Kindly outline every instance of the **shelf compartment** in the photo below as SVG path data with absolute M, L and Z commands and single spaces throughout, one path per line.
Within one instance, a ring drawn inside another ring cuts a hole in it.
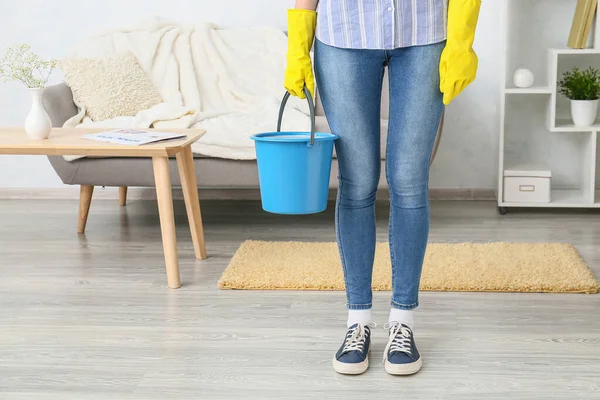
M 506 82 L 512 83 L 512 75 L 517 68 L 526 68 L 532 71 L 535 77 L 535 85 L 540 86 L 549 85 L 548 76 L 548 48 L 563 48 L 569 36 L 574 7 L 573 1 L 559 0 L 506 0 L 506 20 L 504 24 L 506 37 L 506 69 L 505 74 Z
M 545 126 L 545 116 L 551 106 L 551 96 L 541 96 L 533 94 L 513 96 L 505 96 L 504 143 L 504 170 L 514 169 L 524 165 L 536 165 L 544 169 L 550 169 L 547 160 L 548 131 Z
M 521 96 L 506 96 L 505 101 L 504 141 L 503 170 L 517 169 L 522 165 L 536 165 L 540 169 L 550 170 L 552 174 L 551 185 L 553 196 L 550 203 L 575 203 L 579 205 L 594 204 L 594 182 L 595 178 L 597 137 L 596 132 L 576 131 L 567 133 L 549 131 L 544 125 L 544 116 L 551 104 L 551 96 L 525 95 Z
M 558 200 L 551 199 L 552 202 L 556 201 L 563 203 L 576 199 L 581 203 L 594 204 L 596 145 L 598 135 L 594 132 L 573 132 L 569 134 L 559 133 L 548 133 L 550 141 L 547 154 L 552 174 L 551 186 L 559 196 Z M 572 190 L 576 191 L 578 195 L 569 196 Z
M 555 84 L 556 90 L 556 105 L 553 114 L 553 118 L 550 129 L 556 132 L 577 132 L 581 131 L 590 132 L 600 130 L 600 113 L 594 124 L 589 127 L 575 127 L 572 121 L 570 109 L 570 100 L 558 92 L 558 82 L 562 77 L 563 73 L 577 67 L 581 69 L 585 69 L 591 66 L 600 69 L 600 52 L 592 49 L 576 50 L 554 50 L 550 51 L 555 54 L 556 70 Z

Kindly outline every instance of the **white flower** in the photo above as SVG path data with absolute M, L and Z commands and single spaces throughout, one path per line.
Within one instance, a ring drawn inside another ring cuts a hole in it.
M 14 81 L 21 82 L 29 88 L 41 88 L 45 87 L 52 72 L 56 65 L 56 60 L 42 60 L 37 54 L 32 52 L 30 46 L 26 44 L 10 46 L 0 58 L 0 77 L 3 82 Z

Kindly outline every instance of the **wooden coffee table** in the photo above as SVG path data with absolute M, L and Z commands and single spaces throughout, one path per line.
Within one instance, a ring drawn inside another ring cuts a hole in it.
M 72 129 L 54 128 L 48 140 L 33 140 L 28 138 L 22 128 L 0 128 L 0 154 L 17 155 L 53 155 L 123 157 L 152 157 L 153 164 L 168 284 L 169 288 L 180 288 L 180 280 L 170 174 L 169 169 L 169 157 L 176 156 L 196 258 L 205 259 L 206 253 L 198 192 L 191 145 L 206 133 L 202 130 L 169 130 L 169 132 L 187 134 L 184 139 L 139 146 L 126 146 L 83 139 L 82 134 L 103 132 L 108 129 L 98 129 L 78 128 Z M 83 185 L 81 189 L 78 226 L 78 233 L 84 233 L 94 187 Z

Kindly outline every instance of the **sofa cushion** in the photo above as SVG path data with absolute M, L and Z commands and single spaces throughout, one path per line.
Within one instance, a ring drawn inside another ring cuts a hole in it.
M 140 111 L 148 109 L 162 102 L 162 98 L 132 53 L 128 52 L 101 59 L 79 58 L 68 58 L 59 62 L 59 67 L 63 70 L 67 84 L 72 90 L 75 102 L 78 106 L 86 109 L 88 115 L 95 121 L 106 120 L 121 116 L 134 116 Z

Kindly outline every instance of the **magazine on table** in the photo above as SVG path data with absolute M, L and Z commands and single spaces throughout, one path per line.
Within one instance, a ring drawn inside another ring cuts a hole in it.
M 115 130 L 93 134 L 84 134 L 83 137 L 87 139 L 124 145 L 128 145 L 137 146 L 141 145 L 185 138 L 186 134 L 177 134 L 165 132 L 152 131 L 132 129 L 119 129 Z

